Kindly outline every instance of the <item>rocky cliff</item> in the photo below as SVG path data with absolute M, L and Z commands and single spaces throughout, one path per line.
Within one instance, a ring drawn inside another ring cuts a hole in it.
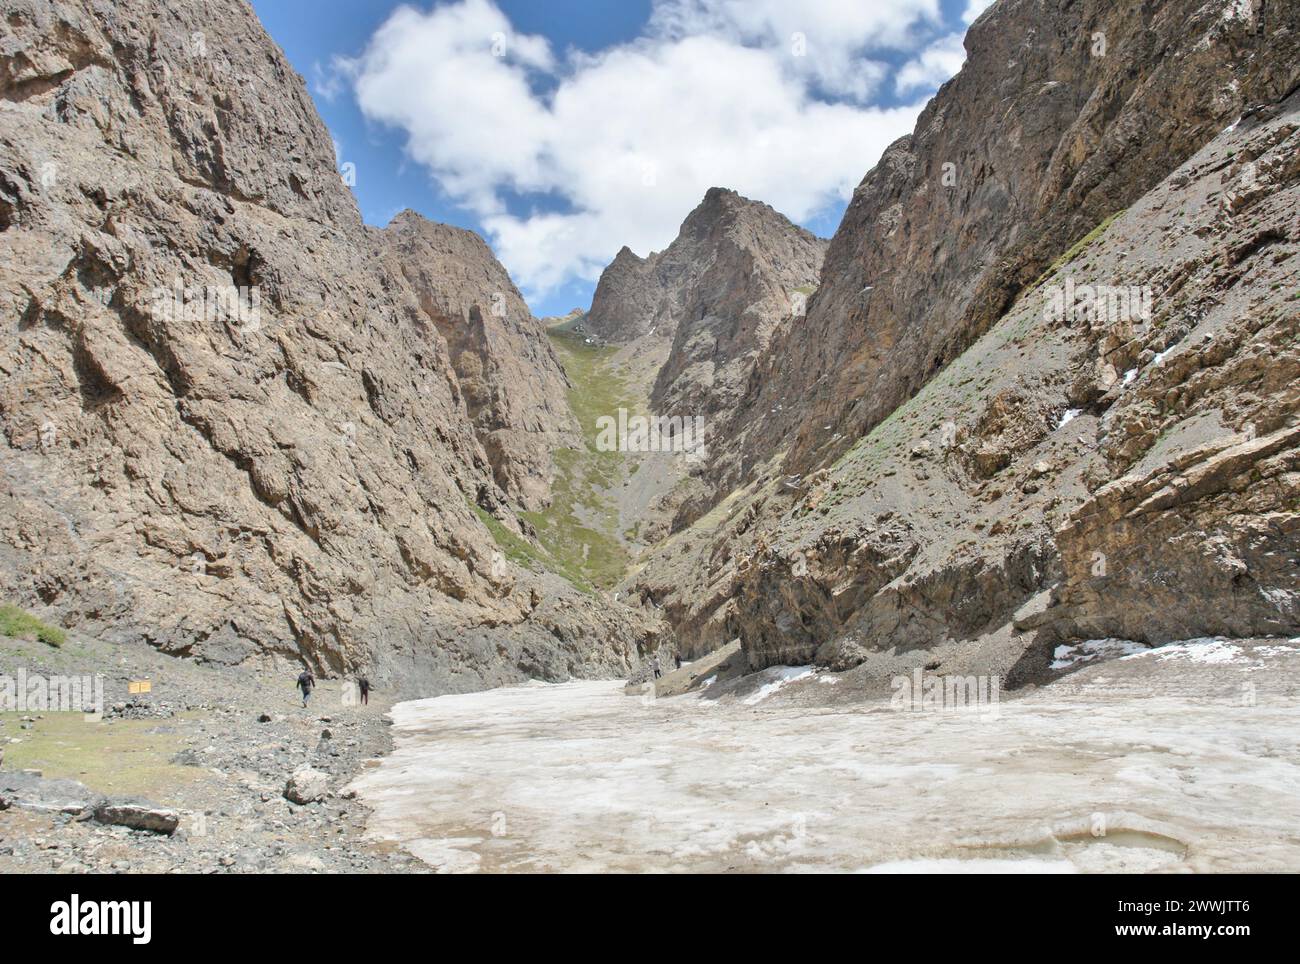
M 937 374 L 1005 313 L 1017 295 L 1064 251 L 1108 217 L 1134 202 L 1254 104 L 1277 102 L 1300 83 L 1300 9 L 1289 3 L 1236 3 L 1178 0 L 1141 4 L 1094 0 L 1068 4 L 1000 0 L 972 25 L 966 37 L 967 63 L 925 107 L 912 134 L 891 145 L 858 187 L 828 250 L 820 286 L 808 305 L 808 321 L 772 347 L 746 408 L 763 427 L 749 441 L 766 455 L 787 449 L 786 471 L 799 474 L 831 462 Z
M 386 228 L 375 232 L 391 269 L 404 275 L 416 292 L 420 307 L 446 341 L 471 422 L 491 464 L 496 483 L 526 509 L 542 508 L 549 500 L 554 471 L 552 452 L 578 444 L 578 428 L 565 400 L 569 384 L 540 323 L 534 319 L 511 279 L 481 238 L 474 232 L 431 222 L 410 210 L 398 214 Z
M 661 337 L 671 337 L 672 322 L 660 316 L 660 306 L 664 299 L 665 284 L 657 270 L 660 256 L 653 252 L 647 258 L 640 258 L 625 245 L 602 273 L 593 295 L 592 303 L 584 319 L 587 329 L 602 341 L 612 343 L 626 343 L 659 330 Z
M 948 670 L 1005 672 L 1022 682 L 1047 672 L 1052 644 L 1063 639 L 1112 635 L 1152 642 L 1209 634 L 1248 635 L 1300 631 L 1296 558 L 1296 361 L 1298 268 L 1296 99 L 1300 13 L 1294 5 L 1181 3 L 1049 5 L 1003 0 L 976 22 L 967 39 L 968 63 L 925 109 L 914 134 L 892 146 L 858 189 L 827 254 L 806 323 L 783 329 L 758 367 L 738 418 L 752 453 L 747 479 L 707 514 L 657 548 L 628 588 L 662 606 L 690 648 L 699 651 L 739 636 L 752 667 L 817 660 L 842 669 L 896 650 L 926 650 Z
M 657 531 L 665 520 L 671 528 L 680 528 L 715 502 L 722 480 L 739 478 L 744 424 L 735 422 L 742 398 L 750 387 L 754 369 L 780 330 L 801 323 L 809 293 L 815 288 L 827 242 L 796 225 L 769 206 L 722 188 L 712 188 L 684 221 L 677 237 L 665 250 L 642 259 L 624 247 L 602 274 L 585 325 L 599 339 L 631 345 L 656 364 L 648 405 L 655 414 L 703 419 L 707 457 L 653 509 L 649 522 Z M 668 343 L 660 364 L 659 341 Z
M 623 610 L 523 564 L 531 554 L 505 501 L 542 496 L 527 480 L 542 461 L 532 447 L 516 460 L 517 437 L 567 429 L 540 414 L 546 404 L 505 402 L 497 384 L 468 375 L 467 355 L 491 359 L 497 333 L 480 309 L 482 351 L 440 331 L 456 312 L 473 322 L 474 286 L 499 284 L 507 296 L 507 324 L 523 321 L 505 278 L 454 274 L 452 262 L 485 262 L 470 240 L 452 232 L 440 262 L 413 229 L 429 262 L 396 268 L 391 246 L 370 236 L 336 170 L 331 141 L 301 82 L 245 3 L 169 4 L 136 0 L 109 5 L 8 0 L 0 49 L 0 594 L 56 616 L 71 628 L 215 662 L 304 662 L 327 674 L 366 666 L 373 676 L 407 692 L 482 686 L 525 678 L 624 672 L 648 636 Z M 549 393 L 560 375 L 552 366 L 544 375 Z
M 672 414 L 711 414 L 732 411 L 747 385 L 753 365 L 780 325 L 800 317 L 820 270 L 826 243 L 794 224 L 769 206 L 714 187 L 684 222 L 678 237 L 656 261 L 665 290 L 657 314 L 672 332 L 672 346 L 668 358 L 657 374 L 651 401 L 655 411 Z M 691 266 L 687 272 L 669 273 L 672 264 Z
M 767 205 L 722 188 L 711 188 L 697 207 L 684 220 L 677 237 L 666 249 L 641 258 L 624 246 L 601 275 L 584 322 L 590 332 L 606 342 L 625 343 L 650 334 L 673 340 L 672 356 L 659 372 L 654 391 L 656 407 L 688 402 L 710 411 L 732 405 L 735 393 L 759 348 L 765 347 L 777 322 L 800 310 L 816 280 L 826 244 Z

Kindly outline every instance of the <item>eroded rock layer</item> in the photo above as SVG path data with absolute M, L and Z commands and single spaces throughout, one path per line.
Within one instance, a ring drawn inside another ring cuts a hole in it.
M 471 231 L 431 222 L 409 209 L 376 234 L 392 268 L 402 273 L 415 289 L 421 308 L 446 341 L 471 421 L 491 464 L 496 481 L 508 495 L 530 510 L 548 503 L 554 471 L 552 451 L 578 444 L 577 428 L 565 398 L 569 384 L 540 323 L 534 318 L 510 278 L 481 237 Z

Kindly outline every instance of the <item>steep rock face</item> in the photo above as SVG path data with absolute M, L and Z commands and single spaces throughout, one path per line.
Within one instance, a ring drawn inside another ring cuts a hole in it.
M 472 425 L 446 343 L 415 292 L 369 237 L 335 167 L 330 139 L 299 80 L 245 4 L 50 3 L 10 0 L 0 51 L 0 595 L 47 610 L 69 627 L 212 661 L 306 662 L 327 674 L 365 665 L 375 678 L 410 692 L 471 688 L 525 678 L 623 672 L 650 637 L 623 610 L 507 561 L 480 519 L 495 511 L 503 532 L 518 531 Z
M 672 293 L 665 300 L 676 309 L 662 313 L 672 319 L 673 341 L 669 356 L 657 375 L 650 402 L 656 412 L 685 415 L 731 413 L 745 387 L 753 364 L 781 322 L 801 313 L 803 302 L 815 284 L 826 244 L 764 204 L 751 201 L 731 191 L 714 188 L 685 220 L 678 237 L 661 258 L 661 264 L 691 265 L 687 276 L 659 274 Z
M 755 365 L 782 327 L 801 323 L 806 299 L 815 286 L 827 244 L 769 207 L 726 189 L 712 188 L 684 221 L 678 235 L 664 251 L 641 259 L 624 248 L 602 275 L 585 322 L 590 332 L 605 340 L 646 346 L 648 339 L 669 339 L 667 354 L 654 379 L 649 398 L 651 410 L 661 415 L 703 419 L 706 455 L 654 510 L 649 526 L 679 529 L 714 504 L 720 479 L 736 478 L 742 454 L 734 443 L 738 405 L 749 386 Z
M 890 650 L 929 650 L 945 671 L 1003 672 L 1016 682 L 1048 673 L 1052 646 L 1064 639 L 1119 636 L 1150 642 L 1221 633 L 1240 636 L 1300 632 L 1300 557 L 1296 431 L 1300 412 L 1300 95 L 1251 110 L 1179 167 L 1174 157 L 1162 182 L 1070 250 L 981 337 L 832 464 L 800 478 L 767 470 L 646 559 L 630 590 L 662 607 L 692 652 L 740 637 L 751 667 L 814 660 L 843 669 Z M 1265 74 L 1272 55 L 1257 49 L 1249 60 Z M 908 356 L 896 346 L 886 360 L 905 366 Z
M 1048 278 L 952 367 L 854 449 L 795 515 L 823 498 L 836 502 L 861 488 L 855 504 L 895 510 L 880 529 L 913 546 L 914 558 L 894 572 L 869 565 L 831 557 L 822 549 L 830 532 L 807 521 L 795 557 L 806 556 L 807 579 L 781 578 L 789 569 L 760 564 L 737 587 L 744 593 L 733 631 L 752 634 L 756 661 L 774 658 L 797 640 L 826 662 L 854 662 L 862 652 L 892 645 L 926 648 L 966 639 L 1028 653 L 1018 671 L 1028 678 L 1047 664 L 1052 642 L 1113 636 L 1154 643 L 1206 635 L 1293 635 L 1300 629 L 1299 390 L 1300 360 L 1300 102 L 1294 97 L 1280 118 L 1248 121 L 1211 144 Z M 1149 290 L 1149 313 L 1114 311 L 1112 303 L 1088 301 L 1097 284 L 1118 292 Z M 755 596 L 773 579 L 781 585 L 788 606 L 746 625 Z M 791 624 L 788 613 L 807 613 L 806 593 L 823 609 L 834 599 L 832 619 Z M 1069 284 L 1080 298 L 1074 311 L 1054 311 Z M 935 538 L 936 497 L 950 502 Z M 876 500 L 892 483 L 903 490 Z
M 539 509 L 548 503 L 554 471 L 550 452 L 578 444 L 577 427 L 566 403 L 567 380 L 541 325 L 535 320 L 509 276 L 480 237 L 473 232 L 429 221 L 409 210 L 398 214 L 386 228 L 375 233 L 391 267 L 405 275 L 418 296 L 420 307 L 446 341 L 470 418 L 491 464 L 496 482 L 526 509 Z
M 730 405 L 739 383 L 735 368 L 747 373 L 757 349 L 766 345 L 777 321 L 798 309 L 816 281 L 826 244 L 767 205 L 722 188 L 711 188 L 683 223 L 676 239 L 662 252 L 655 252 L 643 259 L 624 247 L 601 275 L 585 323 L 589 331 L 605 341 L 621 344 L 652 333 L 673 340 L 672 355 L 659 373 L 653 393 L 657 411 L 670 404 L 691 403 L 710 411 Z
M 913 134 L 893 144 L 859 186 L 827 253 L 821 285 L 809 304 L 807 324 L 791 327 L 757 371 L 744 422 L 753 426 L 745 443 L 756 465 L 778 450 L 788 450 L 787 471 L 798 475 L 828 464 L 919 389 L 1004 313 L 1014 297 L 1076 239 L 1135 200 L 1255 103 L 1273 103 L 1300 84 L 1300 7 L 1286 3 L 1230 3 L 1184 0 L 1139 4 L 1092 0 L 1069 4 L 1000 0 L 972 26 L 966 38 L 968 62 L 923 111 Z
M 664 295 L 664 285 L 656 269 L 661 256 L 653 252 L 646 258 L 640 258 L 625 245 L 601 274 L 584 322 L 590 332 L 604 341 L 612 343 L 627 343 L 661 328 L 661 337 L 671 336 L 671 324 L 657 314 Z
M 1300 514 L 1294 510 L 1300 490 L 1300 426 L 1289 425 L 1264 437 L 1221 438 L 1146 472 L 1110 482 L 1076 510 L 1056 536 L 1065 576 L 1046 622 L 1055 638 L 1127 638 L 1157 643 L 1210 635 L 1242 636 L 1294 634 L 1300 623 Z

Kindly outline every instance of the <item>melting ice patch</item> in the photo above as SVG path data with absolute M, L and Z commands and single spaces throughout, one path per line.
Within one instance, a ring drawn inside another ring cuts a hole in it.
M 1061 428 L 1076 418 L 1082 413 L 1082 409 L 1076 408 L 1066 409 L 1066 411 L 1059 420 L 1057 428 Z
M 1294 654 L 1296 650 L 1293 645 L 1268 645 L 1256 647 L 1253 655 L 1266 658 L 1276 656 Z M 1290 643 L 1294 644 L 1300 641 L 1300 640 L 1291 640 Z
M 1248 662 L 1241 647 L 1233 644 L 1223 637 L 1205 637 L 1170 643 L 1125 657 L 1130 659 L 1153 653 L 1161 660 L 1189 660 L 1196 663 L 1219 664 Z
M 779 666 L 764 670 L 760 675 L 768 680 L 758 691 L 745 698 L 742 702 L 746 705 L 754 705 L 766 699 L 791 682 L 811 676 L 814 672 L 812 668 L 807 666 L 797 667 Z
M 1062 645 L 1055 648 L 1050 669 L 1064 669 L 1096 660 L 1109 659 L 1141 654 L 1149 650 L 1146 645 L 1138 642 L 1114 638 L 1087 640 L 1077 645 Z

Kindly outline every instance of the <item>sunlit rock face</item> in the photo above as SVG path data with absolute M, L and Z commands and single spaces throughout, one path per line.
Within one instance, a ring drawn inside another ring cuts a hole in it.
M 561 375 L 540 347 L 532 377 L 547 400 L 485 403 L 480 396 L 508 388 L 463 383 L 448 338 L 428 311 L 440 276 L 460 309 L 466 283 L 505 291 L 508 323 L 526 331 L 514 288 L 483 252 L 456 235 L 486 276 L 474 279 L 451 263 L 416 266 L 417 288 L 364 226 L 337 168 L 331 139 L 296 74 L 245 3 L 129 3 L 9 3 L 0 55 L 0 316 L 0 596 L 48 610 L 67 626 L 118 640 L 143 640 L 169 652 L 223 663 L 304 661 L 327 674 L 367 666 L 374 678 L 414 692 L 473 688 L 525 679 L 625 673 L 643 633 L 621 610 L 512 563 L 480 519 L 489 513 L 518 535 L 509 503 L 545 499 L 545 437 L 567 433 Z M 531 335 L 508 364 L 526 369 Z M 490 330 L 485 366 L 500 348 Z

